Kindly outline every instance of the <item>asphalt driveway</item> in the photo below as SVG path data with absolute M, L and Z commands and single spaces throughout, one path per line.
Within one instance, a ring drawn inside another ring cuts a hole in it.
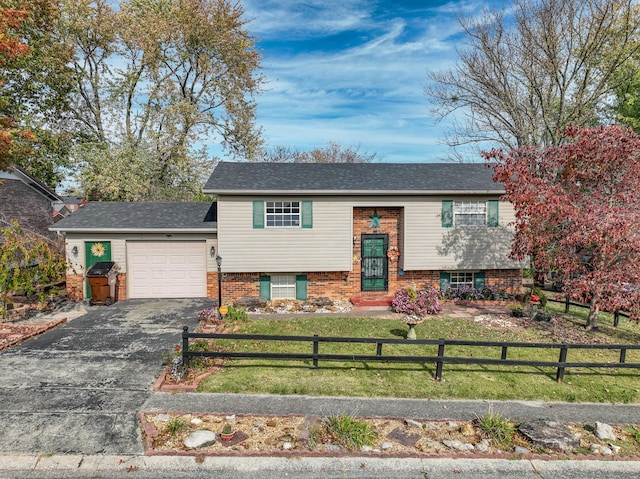
M 162 355 L 180 343 L 182 327 L 186 325 L 193 329 L 197 324 L 196 311 L 210 306 L 212 301 L 203 299 L 178 300 L 130 300 L 107 307 L 92 306 L 87 313 L 62 326 L 0 353 L 0 452 L 50 454 L 127 454 L 143 452 L 136 415 L 150 395 L 155 378 L 162 370 Z

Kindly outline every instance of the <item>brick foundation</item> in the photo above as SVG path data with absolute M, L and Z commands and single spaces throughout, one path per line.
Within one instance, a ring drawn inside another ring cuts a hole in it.
M 66 286 L 67 298 L 71 301 L 82 301 L 84 298 L 84 275 L 73 274 L 67 273 L 66 278 Z

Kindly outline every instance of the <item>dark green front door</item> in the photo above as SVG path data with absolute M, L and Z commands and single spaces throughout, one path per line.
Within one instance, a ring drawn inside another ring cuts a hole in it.
M 388 287 L 388 264 L 387 259 L 388 235 L 362 235 L 362 258 L 361 287 L 362 291 L 387 291 Z
M 100 241 L 96 242 L 85 242 L 85 274 L 90 268 L 90 267 L 99 262 L 107 261 L 111 261 L 111 245 L 109 241 Z M 91 291 L 88 280 L 86 280 L 86 288 L 87 297 L 91 299 Z

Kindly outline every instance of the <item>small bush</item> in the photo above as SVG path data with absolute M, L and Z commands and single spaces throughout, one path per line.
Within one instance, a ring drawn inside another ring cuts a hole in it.
M 350 416 L 333 416 L 327 419 L 327 429 L 337 443 L 351 450 L 360 448 L 365 445 L 372 446 L 377 438 L 377 434 L 368 423 L 362 420 L 358 420 Z
M 176 434 L 182 430 L 188 428 L 188 424 L 179 418 L 175 417 L 168 422 L 166 426 L 166 430 L 172 435 Z
M 431 314 L 436 314 L 442 310 L 438 297 L 438 291 L 433 288 L 425 290 L 416 290 L 413 288 L 407 288 L 396 291 L 392 305 L 393 312 L 403 313 L 408 315 L 422 317 Z
M 478 423 L 481 430 L 487 437 L 494 441 L 497 446 L 507 448 L 511 446 L 513 441 L 513 437 L 516 429 L 509 419 L 504 418 L 500 413 L 492 413 L 490 410 L 486 415 L 479 418 Z
M 228 311 L 224 318 L 225 322 L 244 322 L 249 320 L 249 317 L 245 308 L 241 308 L 232 306 L 228 306 Z

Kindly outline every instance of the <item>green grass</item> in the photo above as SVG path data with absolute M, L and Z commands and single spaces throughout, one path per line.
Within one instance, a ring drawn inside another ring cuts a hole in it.
M 313 369 L 311 361 L 280 361 L 260 359 L 256 360 L 225 360 L 224 367 L 201 383 L 200 392 L 291 394 L 325 396 L 382 397 L 446 399 L 528 400 L 631 403 L 640 401 L 640 384 L 637 370 L 625 369 L 612 370 L 576 369 L 566 371 L 563 384 L 556 383 L 554 368 L 444 364 L 442 382 L 434 381 L 435 363 L 351 362 L 320 361 L 318 369 Z M 239 332 L 247 334 L 354 337 L 387 338 L 403 338 L 408 328 L 402 321 L 373 318 L 293 318 L 284 320 L 259 320 L 243 323 Z M 490 329 L 469 319 L 445 318 L 438 316 L 415 327 L 419 339 L 457 339 L 520 342 L 561 342 L 564 338 L 557 338 L 542 327 Z M 216 345 L 232 351 L 311 352 L 311 343 L 299 343 L 244 341 L 216 341 Z M 600 333 L 589 333 L 593 341 L 615 343 L 639 343 L 640 329 L 636 324 L 625 321 L 614 331 L 607 318 L 602 318 Z M 438 346 L 408 344 L 383 346 L 383 355 L 436 355 Z M 320 344 L 320 353 L 375 354 L 375 344 L 326 344 Z M 568 361 L 617 362 L 619 351 L 569 351 Z M 532 350 L 524 348 L 509 349 L 508 359 L 558 360 L 559 350 Z M 481 349 L 466 347 L 447 347 L 446 356 L 500 358 L 501 348 Z M 575 334 L 583 334 L 581 318 L 570 317 L 567 321 L 574 322 Z M 628 351 L 627 362 L 640 361 L 640 351 Z

